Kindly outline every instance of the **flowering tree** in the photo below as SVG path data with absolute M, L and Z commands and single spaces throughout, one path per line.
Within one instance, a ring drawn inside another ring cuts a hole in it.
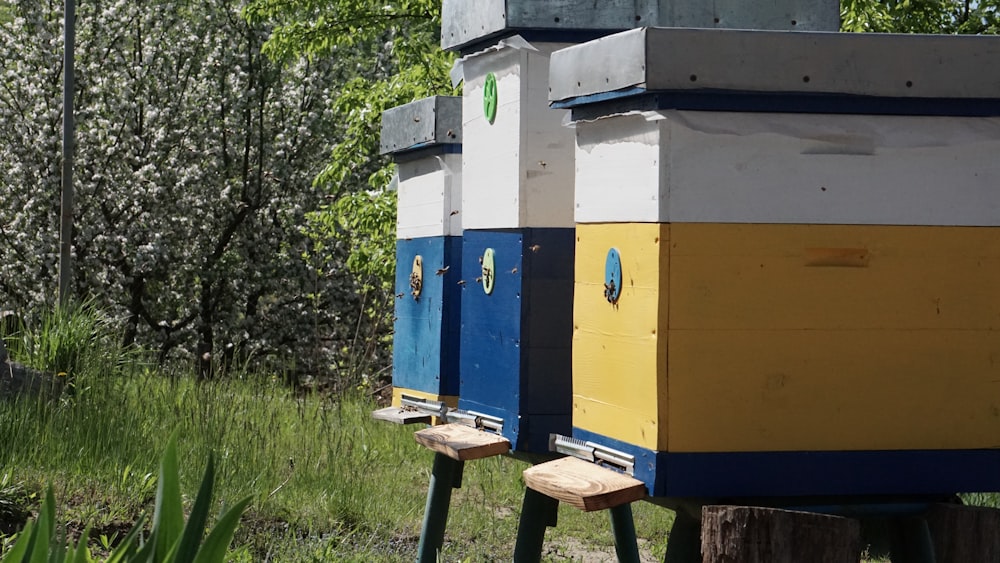
M 250 21 L 270 23 L 275 27 L 263 50 L 276 60 L 294 64 L 298 61 L 341 56 L 346 52 L 370 52 L 359 72 L 349 79 L 334 100 L 333 110 L 345 127 L 344 135 L 337 139 L 327 163 L 316 179 L 316 186 L 330 194 L 330 202 L 308 215 L 308 231 L 319 251 L 332 242 L 346 243 L 351 249 L 347 264 L 361 285 L 365 306 L 365 346 L 351 353 L 350 369 L 384 373 L 392 357 L 387 345 L 390 339 L 395 261 L 395 194 L 388 189 L 395 167 L 378 152 L 382 111 L 430 95 L 455 93 L 448 76 L 454 56 L 439 49 L 441 0 L 392 0 L 378 3 L 370 0 L 250 0 L 245 13 Z
M 77 11 L 77 147 L 73 293 L 91 297 L 126 320 L 125 341 L 157 349 L 160 360 L 194 357 L 206 377 L 236 352 L 292 356 L 312 369 L 329 364 L 350 334 L 359 305 L 352 279 L 337 264 L 344 251 L 336 244 L 326 245 L 322 270 L 303 256 L 312 246 L 302 229 L 308 214 L 320 208 L 326 196 L 311 186 L 343 129 L 334 118 L 331 91 L 357 62 L 351 55 L 335 60 L 301 60 L 278 67 L 260 53 L 267 31 L 242 19 L 240 0 L 83 2 Z M 53 302 L 58 246 L 61 118 L 61 1 L 11 0 L 0 23 L 0 198 L 0 306 L 28 311 Z

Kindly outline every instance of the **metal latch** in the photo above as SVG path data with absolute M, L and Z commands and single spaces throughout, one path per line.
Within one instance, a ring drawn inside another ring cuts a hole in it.
M 490 432 L 496 434 L 502 434 L 504 420 L 501 418 L 472 411 L 454 410 L 450 410 L 444 418 L 450 423 L 457 423 L 472 427 L 478 430 Z
M 445 403 L 408 395 L 402 393 L 400 402 L 403 408 L 416 411 L 439 418 L 446 423 L 457 423 L 480 430 L 502 435 L 504 422 L 502 418 L 475 412 L 449 408 Z
M 401 394 L 401 406 L 405 409 L 413 410 L 433 416 L 441 417 L 445 417 L 448 411 L 448 407 L 445 403 L 428 399 Z
M 635 456 L 592 442 L 581 440 L 557 434 L 550 434 L 549 447 L 550 451 L 576 457 L 605 467 L 609 467 L 625 473 L 634 477 Z

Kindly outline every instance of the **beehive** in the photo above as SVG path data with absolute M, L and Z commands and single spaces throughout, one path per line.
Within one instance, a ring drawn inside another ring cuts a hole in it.
M 1000 242 L 1000 138 L 1000 41 L 994 38 L 789 33 L 651 28 L 627 32 L 555 53 L 552 64 L 552 99 L 557 107 L 572 108 L 577 135 L 575 217 L 577 223 L 573 357 L 573 435 L 634 456 L 634 472 L 656 497 L 722 497 L 947 493 L 997 490 L 1000 484 Z
M 562 112 L 547 109 L 548 55 L 562 44 L 532 44 L 508 40 L 499 46 L 463 59 L 464 80 L 463 103 L 464 129 L 463 176 L 469 189 L 463 192 L 463 265 L 460 408 L 502 420 L 500 433 L 511 441 L 514 451 L 546 451 L 549 432 L 570 429 L 570 380 L 573 274 L 573 134 L 561 125 Z
M 397 257 L 393 360 L 394 405 L 399 406 L 403 395 L 443 402 L 456 407 L 459 384 L 459 361 L 461 292 L 458 283 L 461 270 L 461 98 L 438 96 L 424 99 L 386 111 L 383 116 L 381 146 L 382 154 L 393 154 L 398 170 L 397 227 Z
M 575 140 L 573 131 L 562 124 L 567 112 L 548 108 L 550 54 L 572 43 L 652 21 L 697 21 L 722 26 L 734 24 L 751 13 L 769 20 L 768 26 L 835 29 L 839 19 L 834 3 L 802 0 L 773 4 L 773 12 L 740 9 L 737 2 L 723 2 L 708 11 L 693 1 L 686 5 L 653 1 L 640 3 L 519 0 L 491 1 L 444 0 L 442 47 L 463 53 L 458 65 L 464 78 L 463 101 L 463 272 L 460 409 L 492 417 L 516 452 L 547 452 L 549 434 L 569 431 L 571 414 L 571 369 L 574 227 L 573 205 Z

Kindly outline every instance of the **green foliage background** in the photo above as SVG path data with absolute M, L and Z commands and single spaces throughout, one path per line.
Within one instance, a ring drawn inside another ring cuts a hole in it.
M 849 32 L 937 33 L 944 34 L 995 34 L 998 30 L 997 2 L 993 0 L 841 0 L 841 12 L 842 30 Z

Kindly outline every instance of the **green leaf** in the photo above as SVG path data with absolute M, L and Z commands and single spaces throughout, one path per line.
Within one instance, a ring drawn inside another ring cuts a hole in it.
M 184 529 L 183 509 L 179 484 L 179 474 L 177 456 L 177 432 L 170 437 L 161 462 L 153 521 L 153 528 L 149 541 L 153 544 L 153 551 L 157 556 L 153 559 L 158 563 L 164 559 L 175 543 L 179 541 Z
M 46 495 L 38 516 L 36 520 L 37 524 L 32 544 L 26 559 L 29 563 L 47 563 L 50 544 L 55 525 L 54 505 L 55 507 L 54 494 L 51 485 L 47 489 Z
M 80 538 L 76 548 L 69 560 L 70 563 L 90 563 L 92 560 L 88 545 L 88 540 L 90 536 L 90 526 L 87 526 Z
M 210 454 L 197 497 L 188 520 L 181 540 L 172 560 L 182 562 L 192 561 L 197 554 L 211 508 L 211 500 L 214 483 L 214 458 Z
M 35 521 L 28 521 L 25 527 L 19 534 L 17 539 L 12 547 L 3 557 L 2 563 L 20 563 L 28 560 L 29 551 L 34 543 L 35 535 Z
M 127 561 L 131 561 L 132 556 L 136 553 L 143 525 L 145 523 L 146 515 L 142 514 L 128 533 L 116 547 L 105 563 L 121 563 Z
M 201 547 L 193 563 L 223 563 L 227 551 L 243 512 L 251 501 L 253 497 L 246 497 L 233 506 L 223 514 L 208 535 Z

